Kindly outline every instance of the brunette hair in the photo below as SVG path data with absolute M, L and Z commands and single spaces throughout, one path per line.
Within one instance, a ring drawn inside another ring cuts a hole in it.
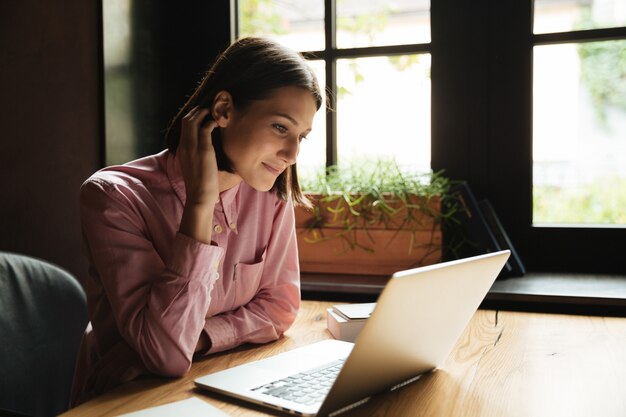
M 271 40 L 255 37 L 246 37 L 236 41 L 217 57 L 215 62 L 206 73 L 195 91 L 171 122 L 166 134 L 167 147 L 174 154 L 180 141 L 181 120 L 193 107 L 198 106 L 210 109 L 217 93 L 221 91 L 229 92 L 236 107 L 243 110 L 254 101 L 269 97 L 274 90 L 283 87 L 292 86 L 304 88 L 312 94 L 318 111 L 322 103 L 321 91 L 315 75 L 302 55 Z M 308 205 L 308 201 L 301 192 L 295 163 L 279 175 L 272 189 L 282 199 L 291 198 L 295 205 Z M 233 172 L 232 164 L 223 150 L 220 129 L 216 128 L 213 132 L 212 141 L 216 152 L 218 169 L 227 172 Z M 213 117 L 209 114 L 207 121 Z

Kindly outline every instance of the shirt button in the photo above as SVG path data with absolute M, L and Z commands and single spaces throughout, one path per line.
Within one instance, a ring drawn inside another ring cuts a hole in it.
M 214 232 L 219 234 L 220 233 L 223 231 L 222 226 L 218 224 L 217 223 L 214 227 Z
M 230 222 L 230 228 L 233 230 L 235 230 L 237 227 L 236 223 L 232 222 L 231 224 Z

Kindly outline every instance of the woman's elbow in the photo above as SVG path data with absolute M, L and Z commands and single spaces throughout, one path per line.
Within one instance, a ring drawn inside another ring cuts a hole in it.
M 158 375 L 168 377 L 181 377 L 187 374 L 191 367 L 192 362 L 192 358 L 178 352 L 173 354 L 160 355 L 148 358 L 144 358 L 144 363 L 151 372 Z
M 275 321 L 273 325 L 278 337 L 282 336 L 292 325 L 295 321 L 297 316 L 297 310 L 291 311 L 284 314 L 277 320 Z

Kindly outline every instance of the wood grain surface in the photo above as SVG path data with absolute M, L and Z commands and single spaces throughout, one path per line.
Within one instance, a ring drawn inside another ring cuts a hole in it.
M 374 396 L 369 402 L 342 415 L 347 417 L 358 416 L 513 416 L 517 417 L 546 416 L 626 416 L 626 319 L 478 310 L 442 367 L 399 389 Z M 326 328 L 326 309 L 332 302 L 304 301 L 296 322 L 281 340 L 261 346 L 245 346 L 232 351 L 197 360 L 185 377 L 177 379 L 150 377 L 127 383 L 102 396 L 65 413 L 64 417 L 84 416 L 109 417 L 196 396 L 234 416 L 261 416 L 282 414 L 195 388 L 193 380 L 202 375 L 269 356 L 331 337 Z

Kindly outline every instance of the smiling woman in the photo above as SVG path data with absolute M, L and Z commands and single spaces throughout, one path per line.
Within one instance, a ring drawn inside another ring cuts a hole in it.
M 216 96 L 214 108 L 215 118 L 222 131 L 224 153 L 228 154 L 235 169 L 235 179 L 241 179 L 259 191 L 268 191 L 273 187 L 277 177 L 296 162 L 301 140 L 310 132 L 313 118 L 317 110 L 316 104 L 309 91 L 299 87 L 281 87 L 274 92 L 266 99 L 256 101 L 243 111 L 233 107 L 231 95 L 223 91 Z
M 301 55 L 276 43 L 258 38 L 244 38 L 231 45 L 217 60 L 172 123 L 167 134 L 168 150 L 118 166 L 107 167 L 91 176 L 81 187 L 81 222 L 90 275 L 87 285 L 90 321 L 82 343 L 74 381 L 73 404 L 77 404 L 144 373 L 179 377 L 189 370 L 193 356 L 219 352 L 246 343 L 264 343 L 277 339 L 294 321 L 299 305 L 299 275 L 293 205 L 305 201 L 299 186 L 295 165 L 301 141 L 311 130 L 313 119 L 322 102 L 317 80 Z

